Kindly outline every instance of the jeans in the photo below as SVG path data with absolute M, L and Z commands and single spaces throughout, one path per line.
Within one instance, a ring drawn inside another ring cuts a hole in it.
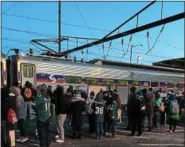
M 22 137 L 26 137 L 26 135 L 24 127 L 24 119 L 19 119 L 18 121 L 18 125 L 20 132 L 20 136 Z
M 132 135 L 135 135 L 136 129 L 138 131 L 138 135 L 141 135 L 142 133 L 142 125 L 143 119 L 138 117 L 139 118 L 135 118 L 133 117 L 131 121 L 132 125 L 132 129 L 131 129 L 132 131 Z
M 44 122 L 37 120 L 37 128 L 40 142 L 40 146 L 48 146 L 49 144 L 49 118 L 48 120 Z
M 160 123 L 161 125 L 165 125 L 166 123 L 166 113 L 164 112 L 160 112 Z
M 33 102 L 31 101 L 27 102 L 25 102 L 25 107 L 26 115 L 26 119 L 34 119 L 35 117 L 35 115 L 34 117 L 35 113 L 33 109 L 32 108 Z
M 152 124 L 153 120 L 152 122 L 153 118 L 153 114 L 148 114 L 148 120 L 149 126 L 149 130 L 152 130 L 153 125 Z
M 117 130 L 117 119 L 112 119 L 111 128 L 111 129 L 114 134 Z
M 96 137 L 100 137 L 98 138 L 102 137 L 103 133 L 103 122 L 97 122 L 96 125 Z
M 89 127 L 89 131 L 90 133 L 94 133 L 95 131 L 95 127 L 94 122 L 93 115 L 88 114 L 90 115 L 88 115 Z
M 66 116 L 68 115 L 64 114 L 59 114 L 58 117 L 58 126 L 60 139 L 64 139 L 64 123 L 66 119 Z
M 158 112 L 155 112 L 153 116 L 153 127 L 157 128 L 158 118 Z
M 108 132 L 109 134 L 111 130 L 111 119 L 109 117 L 105 117 L 103 125 L 104 125 L 104 133 Z
M 169 119 L 169 125 L 171 131 L 173 126 L 173 131 L 177 130 L 176 129 L 177 120 L 173 119 Z

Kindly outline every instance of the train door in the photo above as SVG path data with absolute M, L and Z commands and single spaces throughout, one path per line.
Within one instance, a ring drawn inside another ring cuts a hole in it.
M 35 65 L 26 63 L 22 63 L 21 66 L 21 82 L 23 87 L 26 81 L 28 81 L 34 85 L 36 84 L 35 81 L 36 76 L 35 78 L 36 74 L 36 69 Z

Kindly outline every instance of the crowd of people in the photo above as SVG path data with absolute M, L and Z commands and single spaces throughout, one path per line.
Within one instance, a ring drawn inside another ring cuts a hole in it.
M 167 120 L 168 121 L 169 127 L 169 133 L 176 132 L 176 129 L 177 121 L 184 117 L 184 112 L 183 114 L 184 108 L 184 92 L 182 93 L 178 92 L 180 91 L 175 92 L 171 90 L 167 94 L 167 96 L 163 97 L 162 98 L 162 93 L 161 89 L 156 91 L 155 91 L 151 88 L 147 89 L 143 89 L 136 91 L 136 87 L 131 87 L 130 90 L 130 94 L 128 98 L 127 109 L 128 121 L 128 125 L 127 129 L 131 130 L 131 134 L 128 135 L 133 136 L 134 136 L 137 129 L 138 135 L 138 136 L 142 135 L 142 133 L 145 129 L 146 128 L 145 121 L 147 118 L 148 122 L 148 132 L 149 132 L 153 131 L 151 130 L 158 127 L 158 122 L 160 122 L 160 125 L 166 125 Z
M 24 125 L 25 120 L 28 116 L 30 109 L 30 107 L 33 108 L 36 114 L 36 122 L 38 135 L 40 143 L 40 146 L 45 147 L 50 145 L 49 130 L 50 126 L 50 122 L 56 122 L 56 133 L 55 139 L 57 143 L 63 143 L 65 139 L 65 132 L 64 123 L 67 122 L 72 128 L 72 139 L 81 139 L 82 135 L 83 117 L 84 117 L 83 113 L 85 112 L 87 116 L 89 125 L 89 133 L 94 135 L 95 139 L 101 139 L 105 136 L 107 136 L 115 138 L 117 134 L 117 123 L 124 114 L 122 112 L 122 104 L 116 89 L 111 91 L 111 89 L 104 91 L 101 89 L 97 94 L 93 91 L 90 92 L 89 97 L 86 91 L 79 89 L 80 88 L 74 89 L 72 85 L 65 91 L 63 86 L 57 85 L 56 89 L 52 90 L 52 87 L 45 84 L 40 85 L 34 88 L 31 83 L 27 81 L 22 89 L 17 82 L 11 87 L 5 87 L 1 88 L 2 94 L 1 104 L 2 104 L 2 143 L 4 147 L 11 147 L 15 146 L 15 130 L 14 125 L 17 122 L 21 137 L 16 140 L 18 142 L 24 142 L 28 140 L 27 134 Z M 158 121 L 158 113 L 160 113 L 161 119 L 161 124 L 165 123 L 165 116 L 166 112 L 170 127 L 170 132 L 176 131 L 176 125 L 179 118 L 179 114 L 184 106 L 183 101 L 178 99 L 178 94 L 173 93 L 169 93 L 167 98 L 162 98 L 159 91 L 154 92 L 152 88 L 140 90 L 137 91 L 135 87 L 131 87 L 130 89 L 127 106 L 128 125 L 127 129 L 131 130 L 131 134 L 128 136 L 134 136 L 137 130 L 140 137 L 145 127 L 144 121 L 147 116 L 149 127 L 148 131 L 152 131 L 153 127 L 157 127 Z

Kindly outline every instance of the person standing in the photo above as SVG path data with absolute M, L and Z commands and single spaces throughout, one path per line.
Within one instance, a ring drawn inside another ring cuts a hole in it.
M 169 131 L 170 133 L 175 132 L 176 132 L 176 128 L 177 122 L 180 118 L 179 113 L 179 108 L 180 108 L 178 103 L 176 95 L 173 93 L 174 94 L 170 94 L 168 103 L 167 104 L 167 115 L 169 122 Z
M 18 87 L 18 83 L 15 83 L 13 87 L 11 87 L 15 89 L 14 90 L 16 93 L 16 103 L 17 113 L 18 123 L 18 127 L 20 131 L 20 138 L 19 138 L 15 141 L 19 142 L 23 142 L 22 143 L 28 140 L 28 137 L 26 137 L 25 126 L 24 124 L 26 116 L 25 109 L 25 105 L 23 97 L 22 97 L 20 88 Z
M 92 92 L 91 90 L 90 95 L 87 100 L 86 103 L 87 104 L 86 107 L 86 112 L 88 116 L 89 126 L 89 133 L 93 134 L 95 131 L 95 127 L 93 117 L 94 119 L 94 113 L 93 112 L 92 105 L 94 101 L 95 97 L 95 94 L 93 90 Z
M 9 90 L 8 86 L 7 88 L 5 88 L 2 96 L 4 95 L 5 100 L 3 102 L 2 107 L 3 115 L 5 118 L 6 135 L 4 135 L 8 138 L 6 138 L 8 142 L 7 142 L 9 147 L 14 147 L 15 145 L 15 130 L 14 125 L 17 121 L 16 108 L 16 92 L 14 88 L 12 86 Z
M 157 126 L 158 120 L 158 114 L 160 109 L 161 101 L 162 103 L 162 98 L 160 96 L 159 92 L 156 92 L 155 95 L 155 99 L 154 110 L 153 123 L 153 127 L 157 128 L 158 124 Z
M 73 134 L 72 138 L 74 139 L 78 138 L 81 139 L 81 130 L 83 122 L 83 112 L 85 109 L 85 100 L 82 96 L 83 94 L 78 91 L 77 91 L 72 100 L 71 106 L 72 122 L 71 124 L 73 129 Z
M 129 106 L 129 112 L 131 124 L 131 134 L 128 135 L 130 136 L 134 136 L 135 134 L 136 128 L 138 132 L 138 136 L 142 135 L 142 125 L 143 117 L 143 113 L 141 109 L 141 103 L 140 96 L 138 99 L 136 96 L 136 89 L 135 87 L 131 87 L 130 91 L 131 91 Z
M 66 117 L 68 113 L 70 108 L 70 103 L 68 99 L 67 101 L 67 98 L 64 93 L 64 88 L 62 86 L 58 86 L 56 90 L 54 95 L 56 96 L 56 114 L 58 118 L 58 126 L 59 136 L 56 136 L 56 142 L 59 143 L 63 143 L 65 138 L 64 129 L 64 123 L 66 119 Z
M 1 89 L 1 145 L 4 147 L 10 147 L 11 145 L 11 138 L 10 140 L 9 130 L 7 117 L 8 113 L 8 108 L 6 107 L 8 107 L 6 102 L 8 101 L 9 95 L 9 90 L 8 86 L 6 86 L 4 85 Z
M 154 112 L 155 96 L 153 92 L 153 89 L 151 88 L 149 88 L 147 94 L 146 104 L 148 115 L 148 119 L 149 127 L 148 132 L 151 132 L 153 127 L 152 128 L 153 125 L 152 124 L 153 120 L 152 122 L 153 118 Z
M 100 91 L 96 96 L 96 97 L 92 105 L 92 108 L 94 116 L 94 121 L 96 125 L 96 139 L 102 139 L 103 135 L 103 130 L 104 114 L 104 107 L 105 101 L 103 99 L 103 95 Z
M 38 96 L 37 94 L 35 109 L 36 107 L 36 117 L 37 127 L 40 143 L 40 147 L 49 147 L 50 143 L 49 136 L 49 116 L 50 118 L 49 114 L 50 109 L 48 104 L 50 101 L 45 97 L 47 92 L 47 86 L 44 84 L 43 84 L 37 87 Z

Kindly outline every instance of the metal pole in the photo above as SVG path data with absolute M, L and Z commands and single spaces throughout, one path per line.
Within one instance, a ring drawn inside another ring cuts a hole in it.
M 132 53 L 133 45 L 131 45 L 131 49 L 130 58 L 130 62 L 131 64 L 132 57 Z
M 59 0 L 58 5 L 58 52 L 61 53 L 61 1 Z
M 113 36 L 112 36 L 102 39 L 86 44 L 72 49 L 67 51 L 61 52 L 63 53 L 59 55 L 61 56 L 65 56 L 63 55 L 71 53 L 77 51 L 78 51 L 82 49 L 97 45 L 106 42 L 117 39 L 118 38 L 130 35 L 131 34 L 137 33 L 151 28 L 154 28 L 163 24 L 167 24 L 172 22 L 175 21 L 182 19 L 184 19 L 185 13 L 183 12 L 184 13 L 179 13 L 179 14 L 168 17 L 161 20 L 156 21 L 145 25 L 141 26 L 140 27 L 125 31 L 125 32 L 120 33 Z
M 134 18 L 144 11 L 156 2 L 156 0 L 155 0 L 151 2 L 146 6 L 135 14 L 124 22 L 120 25 L 117 27 L 112 31 L 102 38 L 105 38 L 109 36 L 121 27 L 126 24 Z
M 138 63 L 139 55 L 138 57 L 137 55 L 137 65 Z

